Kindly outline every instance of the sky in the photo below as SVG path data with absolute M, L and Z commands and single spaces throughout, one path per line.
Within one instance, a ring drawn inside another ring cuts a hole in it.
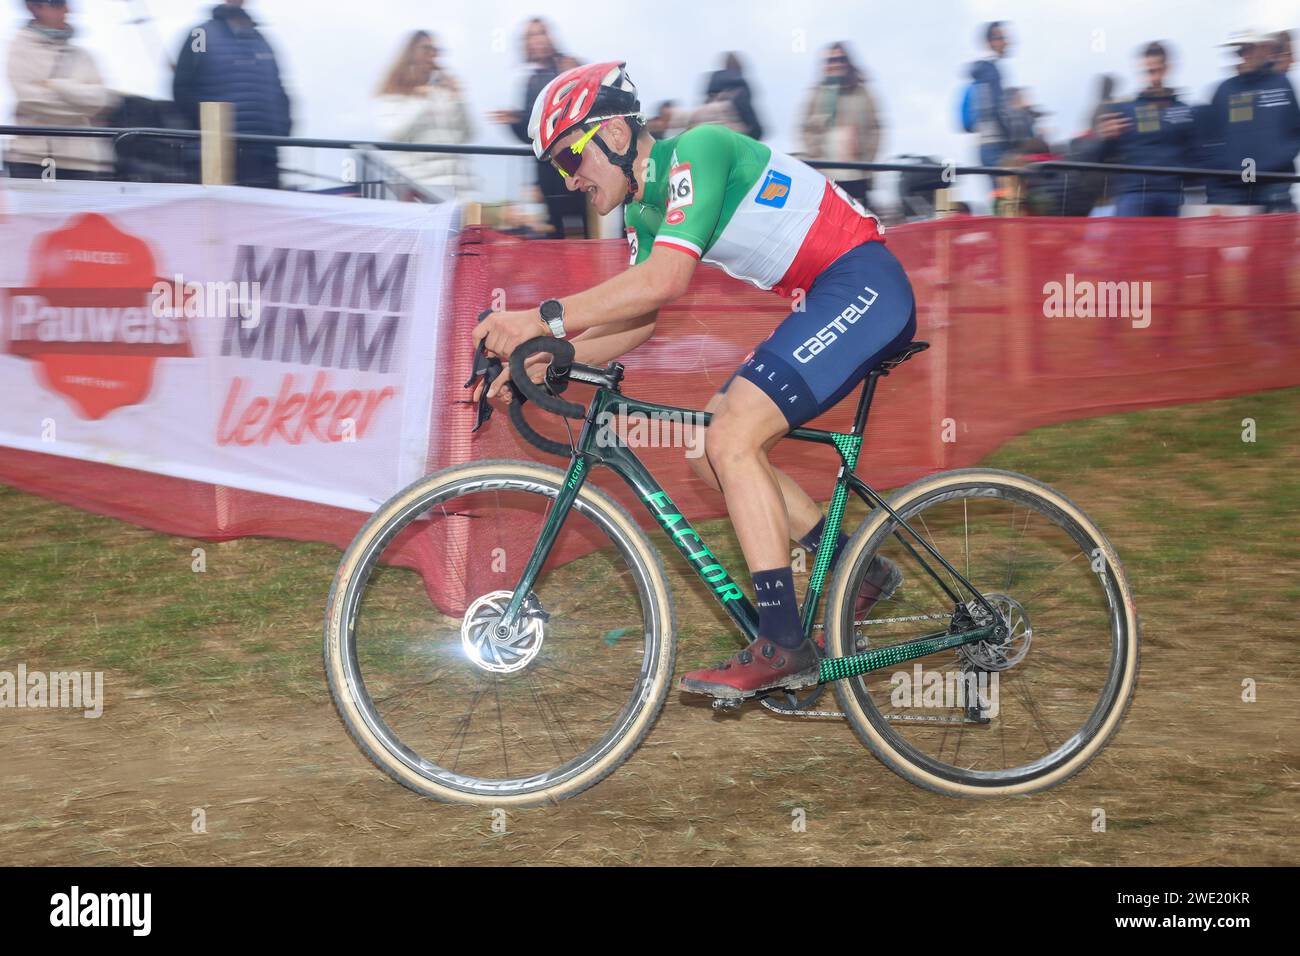
M 1233 61 L 1218 45 L 1232 31 L 1249 28 L 1265 31 L 1300 28 L 1300 4 L 1290 0 L 1088 0 L 1087 4 L 1029 0 L 931 0 L 848 4 L 842 0 L 723 0 L 706 4 L 690 0 L 658 0 L 654 3 L 490 0 L 461 4 L 398 0 L 248 0 L 246 5 L 274 47 L 295 111 L 294 135 L 364 139 L 376 137 L 370 98 L 408 31 L 425 28 L 437 36 L 446 66 L 466 90 L 479 144 L 519 145 L 506 130 L 487 121 L 487 110 L 515 107 L 523 94 L 519 38 L 524 20 L 543 9 L 561 48 L 587 62 L 623 58 L 648 110 L 665 98 L 692 105 L 701 103 L 705 74 L 718 67 L 722 50 L 740 51 L 770 146 L 787 152 L 799 149 L 797 125 L 802 102 L 817 73 L 818 55 L 827 42 L 846 40 L 868 73 L 887 124 L 879 160 L 915 153 L 966 164 L 975 162 L 976 137 L 957 132 L 955 108 L 969 62 L 983 53 L 976 39 L 983 21 L 1010 20 L 1014 48 L 1003 64 L 1009 85 L 1028 86 L 1053 140 L 1082 130 L 1091 111 L 1098 73 L 1118 74 L 1123 95 L 1136 91 L 1135 50 L 1151 39 L 1167 40 L 1175 54 L 1170 82 L 1195 101 L 1205 100 Z M 109 86 L 124 92 L 170 99 L 169 65 L 191 27 L 208 18 L 212 4 L 178 0 L 69 0 L 78 41 L 92 52 Z M 531 177 L 523 159 L 476 159 L 482 199 L 508 198 Z M 0 0 L 11 7 L 7 18 L 0 16 L 0 42 L 5 46 L 27 18 L 19 0 Z M 337 175 L 341 153 L 293 156 L 293 165 Z M 0 116 L 12 122 L 14 97 L 7 83 L 0 91 Z M 986 187 L 972 176 L 961 191 L 966 199 L 980 195 Z

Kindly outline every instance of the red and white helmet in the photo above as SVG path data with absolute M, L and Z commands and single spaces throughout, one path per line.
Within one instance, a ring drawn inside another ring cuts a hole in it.
M 622 61 L 613 61 L 576 67 L 560 74 L 546 85 L 534 103 L 528 127 L 535 155 L 538 160 L 545 159 L 557 140 L 570 130 L 591 122 L 621 116 L 635 116 L 644 123 L 635 86 L 627 75 Z

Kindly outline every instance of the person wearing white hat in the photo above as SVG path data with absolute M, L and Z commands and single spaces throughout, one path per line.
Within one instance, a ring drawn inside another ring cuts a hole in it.
M 1273 44 L 1255 30 L 1235 32 L 1222 46 L 1234 47 L 1241 61 L 1236 74 L 1221 82 L 1205 112 L 1204 141 L 1209 148 L 1208 165 L 1214 169 L 1243 169 L 1241 179 L 1211 179 L 1207 186 L 1207 200 L 1212 204 L 1258 206 L 1267 212 L 1294 212 L 1289 183 L 1256 181 L 1247 171 L 1295 173 L 1295 159 L 1300 150 L 1300 106 L 1288 78 L 1272 69 Z

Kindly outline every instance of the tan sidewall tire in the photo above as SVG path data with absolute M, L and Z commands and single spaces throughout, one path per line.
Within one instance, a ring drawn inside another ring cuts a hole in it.
M 999 786 L 975 786 L 942 778 L 912 762 L 879 733 L 844 680 L 833 683 L 837 699 L 855 733 L 882 762 L 909 781 L 936 792 L 959 797 L 984 798 L 1027 794 L 1056 786 L 1085 767 L 1108 742 L 1122 722 L 1136 688 L 1139 665 L 1139 624 L 1131 592 L 1121 561 L 1107 538 L 1077 505 L 1053 489 L 1026 476 L 994 469 L 960 469 L 921 479 L 895 493 L 888 502 L 896 511 L 905 509 L 918 498 L 951 486 L 985 483 L 1027 491 L 1047 499 L 1089 533 L 1098 541 L 1112 570 L 1123 602 L 1127 639 L 1126 667 L 1121 676 L 1116 701 L 1089 743 L 1066 762 L 1045 776 L 1024 782 Z M 869 541 L 890 517 L 883 509 L 876 508 L 848 543 L 827 597 L 827 656 L 842 657 L 841 614 L 831 611 L 844 605 L 850 570 Z
M 588 483 L 581 490 L 578 497 L 619 529 L 647 569 L 649 600 L 656 602 L 660 626 L 658 662 L 636 716 L 620 739 L 594 764 L 557 785 L 520 794 L 483 795 L 464 792 L 420 776 L 388 752 L 367 725 L 347 688 L 342 643 L 347 586 L 365 552 L 392 517 L 440 485 L 479 478 L 502 478 L 530 480 L 559 489 L 565 476 L 559 469 L 523 461 L 491 460 L 450 468 L 423 478 L 388 500 L 363 527 L 345 553 L 332 586 L 326 610 L 324 658 L 331 694 L 347 731 L 370 760 L 396 780 L 414 791 L 443 801 L 500 807 L 536 805 L 558 801 L 590 787 L 614 770 L 635 750 L 653 725 L 669 692 L 675 659 L 675 615 L 667 580 L 659 557 L 640 528 L 617 502 Z

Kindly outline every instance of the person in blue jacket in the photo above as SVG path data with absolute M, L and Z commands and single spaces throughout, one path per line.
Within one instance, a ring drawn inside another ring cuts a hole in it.
M 1143 48 L 1140 55 L 1146 85 L 1133 99 L 1115 104 L 1099 119 L 1097 131 L 1100 145 L 1100 161 L 1129 165 L 1189 167 L 1196 165 L 1196 131 L 1192 109 L 1165 85 L 1169 62 L 1168 50 L 1161 42 L 1151 42 Z M 1110 190 L 1116 201 L 1115 215 L 1121 217 L 1178 216 L 1183 200 L 1182 177 L 1146 175 L 1131 173 L 1114 176 Z
M 1272 46 L 1260 36 L 1244 35 L 1229 41 L 1242 60 L 1237 74 L 1221 82 L 1204 114 L 1206 161 L 1211 168 L 1295 173 L 1295 158 L 1300 151 L 1300 111 L 1295 92 L 1286 76 L 1272 68 Z M 1246 174 L 1237 179 L 1211 178 L 1207 184 L 1207 201 L 1212 204 L 1262 206 L 1265 212 L 1292 212 L 1295 208 L 1290 199 L 1291 183 L 1254 181 Z
M 1007 98 L 997 61 L 1009 55 L 1010 42 L 1006 24 L 1000 20 L 985 24 L 983 31 L 984 41 L 991 55 L 970 64 L 969 75 L 976 89 L 975 112 L 975 131 L 979 137 L 979 164 L 986 166 L 997 166 L 1011 145 L 1007 114 Z
M 282 82 L 274 51 L 244 8 L 244 0 L 230 0 L 213 8 L 211 19 L 188 33 L 182 46 L 173 79 L 173 100 L 193 129 L 199 126 L 199 103 L 207 101 L 229 102 L 234 105 L 234 133 L 288 136 L 292 125 L 290 101 Z M 236 182 L 241 185 L 279 189 L 278 149 L 274 145 L 244 143 L 236 145 Z M 197 151 L 192 146 L 186 150 L 191 164 L 197 160 Z

